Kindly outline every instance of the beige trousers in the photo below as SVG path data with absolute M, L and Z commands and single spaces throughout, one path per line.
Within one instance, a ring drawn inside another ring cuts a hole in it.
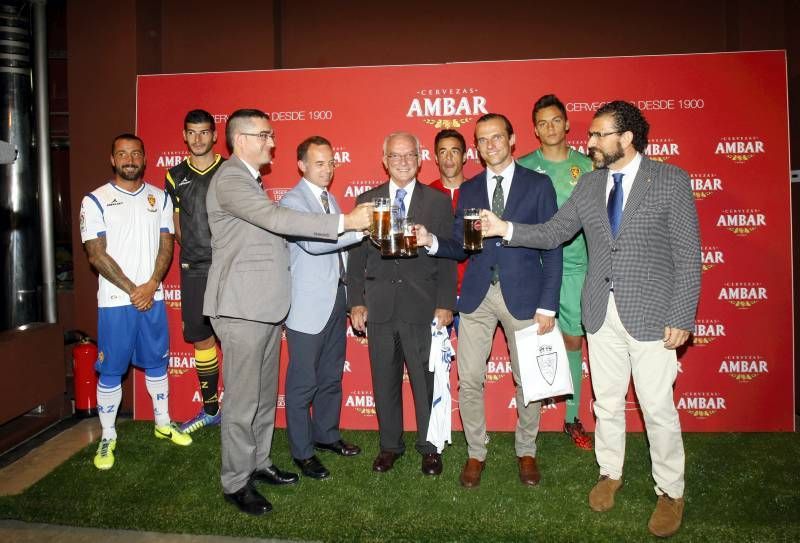
M 685 459 L 679 418 L 674 402 L 673 387 L 677 374 L 677 352 L 665 348 L 662 341 L 638 341 L 628 334 L 620 321 L 613 293 L 610 296 L 604 324 L 595 334 L 587 334 L 592 385 L 595 397 L 594 410 L 596 417 L 595 450 L 601 474 L 616 479 L 622 478 L 625 450 L 626 428 L 625 399 L 631 376 L 643 415 L 649 444 L 653 475 L 657 495 L 666 494 L 674 498 L 682 497 L 684 492 L 684 469 Z
M 517 456 L 536 456 L 536 438 L 538 434 L 541 409 L 541 402 L 531 402 L 525 408 L 520 383 L 519 363 L 513 331 L 525 328 L 533 324 L 533 320 L 519 320 L 513 317 L 505 305 L 499 283 L 490 287 L 484 299 L 476 310 L 471 313 L 461 313 L 458 335 L 457 359 L 459 382 L 459 406 L 470 458 L 484 461 L 487 456 L 485 407 L 483 394 L 488 360 L 492 346 L 492 341 L 498 322 L 502 324 L 507 339 L 513 376 L 516 388 L 515 394 L 518 417 L 515 434 L 515 448 Z

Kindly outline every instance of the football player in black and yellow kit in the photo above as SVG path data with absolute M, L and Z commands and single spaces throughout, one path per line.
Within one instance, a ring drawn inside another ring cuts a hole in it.
M 179 427 L 185 433 L 191 433 L 206 426 L 219 425 L 221 418 L 218 393 L 219 368 L 216 339 L 208 318 L 203 315 L 203 301 L 209 267 L 211 263 L 211 236 L 208 224 L 206 208 L 206 196 L 211 179 L 224 159 L 212 149 L 217 140 L 215 121 L 207 111 L 197 109 L 187 113 L 184 122 L 183 136 L 190 155 L 182 162 L 169 170 L 166 176 L 165 188 L 172 200 L 174 211 L 175 236 L 181 247 L 180 256 L 181 278 L 181 302 L 184 339 L 194 345 L 196 367 L 203 403 L 200 413 Z

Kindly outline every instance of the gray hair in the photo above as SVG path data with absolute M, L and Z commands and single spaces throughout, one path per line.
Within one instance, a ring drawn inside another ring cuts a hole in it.
M 397 131 L 399 132 L 394 132 L 387 135 L 384 140 L 382 150 L 383 148 L 383 155 L 386 156 L 388 143 L 391 139 L 398 138 L 406 138 L 410 139 L 414 142 L 417 154 L 420 155 L 420 144 L 418 138 L 413 134 L 409 132 L 403 131 Z

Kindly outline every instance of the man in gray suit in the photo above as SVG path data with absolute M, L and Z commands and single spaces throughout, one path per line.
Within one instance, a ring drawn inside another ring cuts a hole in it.
M 253 480 L 274 484 L 290 484 L 297 481 L 297 475 L 281 471 L 271 463 L 270 454 L 277 397 L 279 348 L 282 322 L 288 313 L 290 296 L 289 253 L 286 241 L 280 235 L 291 235 L 334 240 L 345 230 L 361 230 L 368 227 L 371 217 L 370 206 L 358 207 L 347 215 L 301 213 L 279 206 L 264 194 L 258 168 L 270 162 L 275 135 L 266 114 L 256 108 L 235 111 L 228 119 L 225 136 L 233 154 L 217 171 L 209 186 L 206 203 L 211 233 L 212 259 L 204 301 L 204 313 L 210 317 L 224 353 L 225 413 L 221 424 L 222 458 L 221 480 L 225 498 L 246 513 L 258 515 L 270 511 L 271 505 L 255 488 Z
M 354 456 L 360 453 L 360 448 L 343 440 L 339 430 L 342 393 L 342 378 L 346 348 L 346 294 L 345 285 L 346 247 L 361 241 L 363 234 L 359 232 L 347 232 L 334 241 L 317 241 L 300 237 L 294 238 L 290 246 L 291 290 L 291 306 L 286 322 L 289 362 L 286 378 L 286 408 L 287 430 L 292 457 L 305 476 L 317 479 L 325 479 L 331 474 L 314 453 L 314 449 L 328 450 L 343 456 Z M 299 211 L 317 213 L 339 213 L 340 209 L 334 197 L 328 190 L 333 178 L 335 163 L 330 142 L 321 136 L 311 136 L 297 146 L 297 165 L 304 176 L 295 187 L 283 196 L 279 205 Z M 313 403 L 313 417 L 310 410 Z
M 601 477 L 588 496 L 591 509 L 605 512 L 613 507 L 615 493 L 621 488 L 625 446 L 625 396 L 632 376 L 645 421 L 658 502 L 647 526 L 655 536 L 666 537 L 675 533 L 681 525 L 684 505 L 684 452 L 678 414 L 675 407 L 672 388 L 677 375 L 676 349 L 686 342 L 693 327 L 700 286 L 701 262 L 697 214 L 687 173 L 673 165 L 652 161 L 641 154 L 646 147 L 649 125 L 635 105 L 617 100 L 598 109 L 589 128 L 589 153 L 597 170 L 583 175 L 574 192 L 551 220 L 541 225 L 512 224 L 500 220 L 490 212 L 483 211 L 485 236 L 502 236 L 509 246 L 550 248 L 569 240 L 583 227 L 588 245 L 588 271 L 582 295 L 582 314 L 588 340 L 596 419 L 596 454 Z

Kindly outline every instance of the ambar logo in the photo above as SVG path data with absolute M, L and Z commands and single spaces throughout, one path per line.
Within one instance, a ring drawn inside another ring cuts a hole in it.
M 725 156 L 729 159 L 738 164 L 742 164 L 746 162 L 756 155 L 765 153 L 765 147 L 763 142 L 758 137 L 752 136 L 732 136 L 728 137 L 722 137 L 715 147 L 715 154 L 720 154 Z
M 421 118 L 424 123 L 438 129 L 445 128 L 458 128 L 471 121 L 476 117 L 488 113 L 486 106 L 487 102 L 486 98 L 479 94 L 479 90 L 474 88 L 439 88 L 437 89 L 422 89 L 417 92 L 415 97 L 411 99 L 406 115 L 409 118 Z
M 726 400 L 721 394 L 714 392 L 686 392 L 681 395 L 676 406 L 678 410 L 684 411 L 698 419 L 706 419 L 714 415 L 718 412 L 727 409 Z
M 344 198 L 355 198 L 377 186 L 384 182 L 383 180 L 371 180 L 352 180 L 347 186 L 344 191 Z
M 184 352 L 176 352 L 170 354 L 168 362 L 168 374 L 174 376 L 179 376 L 185 374 L 195 368 L 195 359 L 191 354 Z
M 181 150 L 179 151 L 165 151 L 156 159 L 156 167 L 168 169 L 173 167 L 184 161 L 188 156 L 185 150 Z
M 333 157 L 336 167 L 351 163 L 351 158 L 350 153 L 345 147 L 341 146 L 333 146 L 333 152 L 334 156 Z
M 693 335 L 693 345 L 698 346 L 702 346 L 710 344 L 718 338 L 726 336 L 725 325 L 721 321 L 714 319 L 698 319 L 695 324 Z
M 501 380 L 512 373 L 510 358 L 506 356 L 507 357 L 501 357 L 491 358 L 487 363 L 487 372 L 486 379 L 487 383 L 493 383 Z
M 715 193 L 724 191 L 722 179 L 715 174 L 711 173 L 704 173 L 696 174 L 690 174 L 693 195 L 696 201 L 703 200 L 715 194 Z
M 768 299 L 767 288 L 760 283 L 756 282 L 734 282 L 730 283 L 725 283 L 718 293 L 718 300 L 722 301 L 726 301 L 738 309 L 747 309 L 761 301 Z
M 718 246 L 701 246 L 701 253 L 702 271 L 704 272 L 725 263 L 725 256 L 723 251 Z
M 645 153 L 650 159 L 661 162 L 666 161 L 675 156 L 680 155 L 679 146 L 672 138 L 651 139 L 645 149 Z
M 762 355 L 732 355 L 724 358 L 721 362 L 718 372 L 721 374 L 727 374 L 734 380 L 739 383 L 748 384 L 761 375 L 769 373 L 769 368 L 767 360 Z
M 362 415 L 367 416 L 375 416 L 376 413 L 375 408 L 374 397 L 370 391 L 359 391 L 357 390 L 349 393 L 345 401 L 345 407 L 351 408 Z
M 716 226 L 727 230 L 738 236 L 746 236 L 758 229 L 767 225 L 766 216 L 760 209 L 751 209 L 726 209 L 722 211 L 717 220 Z
M 181 292 L 180 288 L 176 285 L 171 283 L 164 283 L 163 294 L 165 303 L 168 308 L 175 309 L 181 309 Z

